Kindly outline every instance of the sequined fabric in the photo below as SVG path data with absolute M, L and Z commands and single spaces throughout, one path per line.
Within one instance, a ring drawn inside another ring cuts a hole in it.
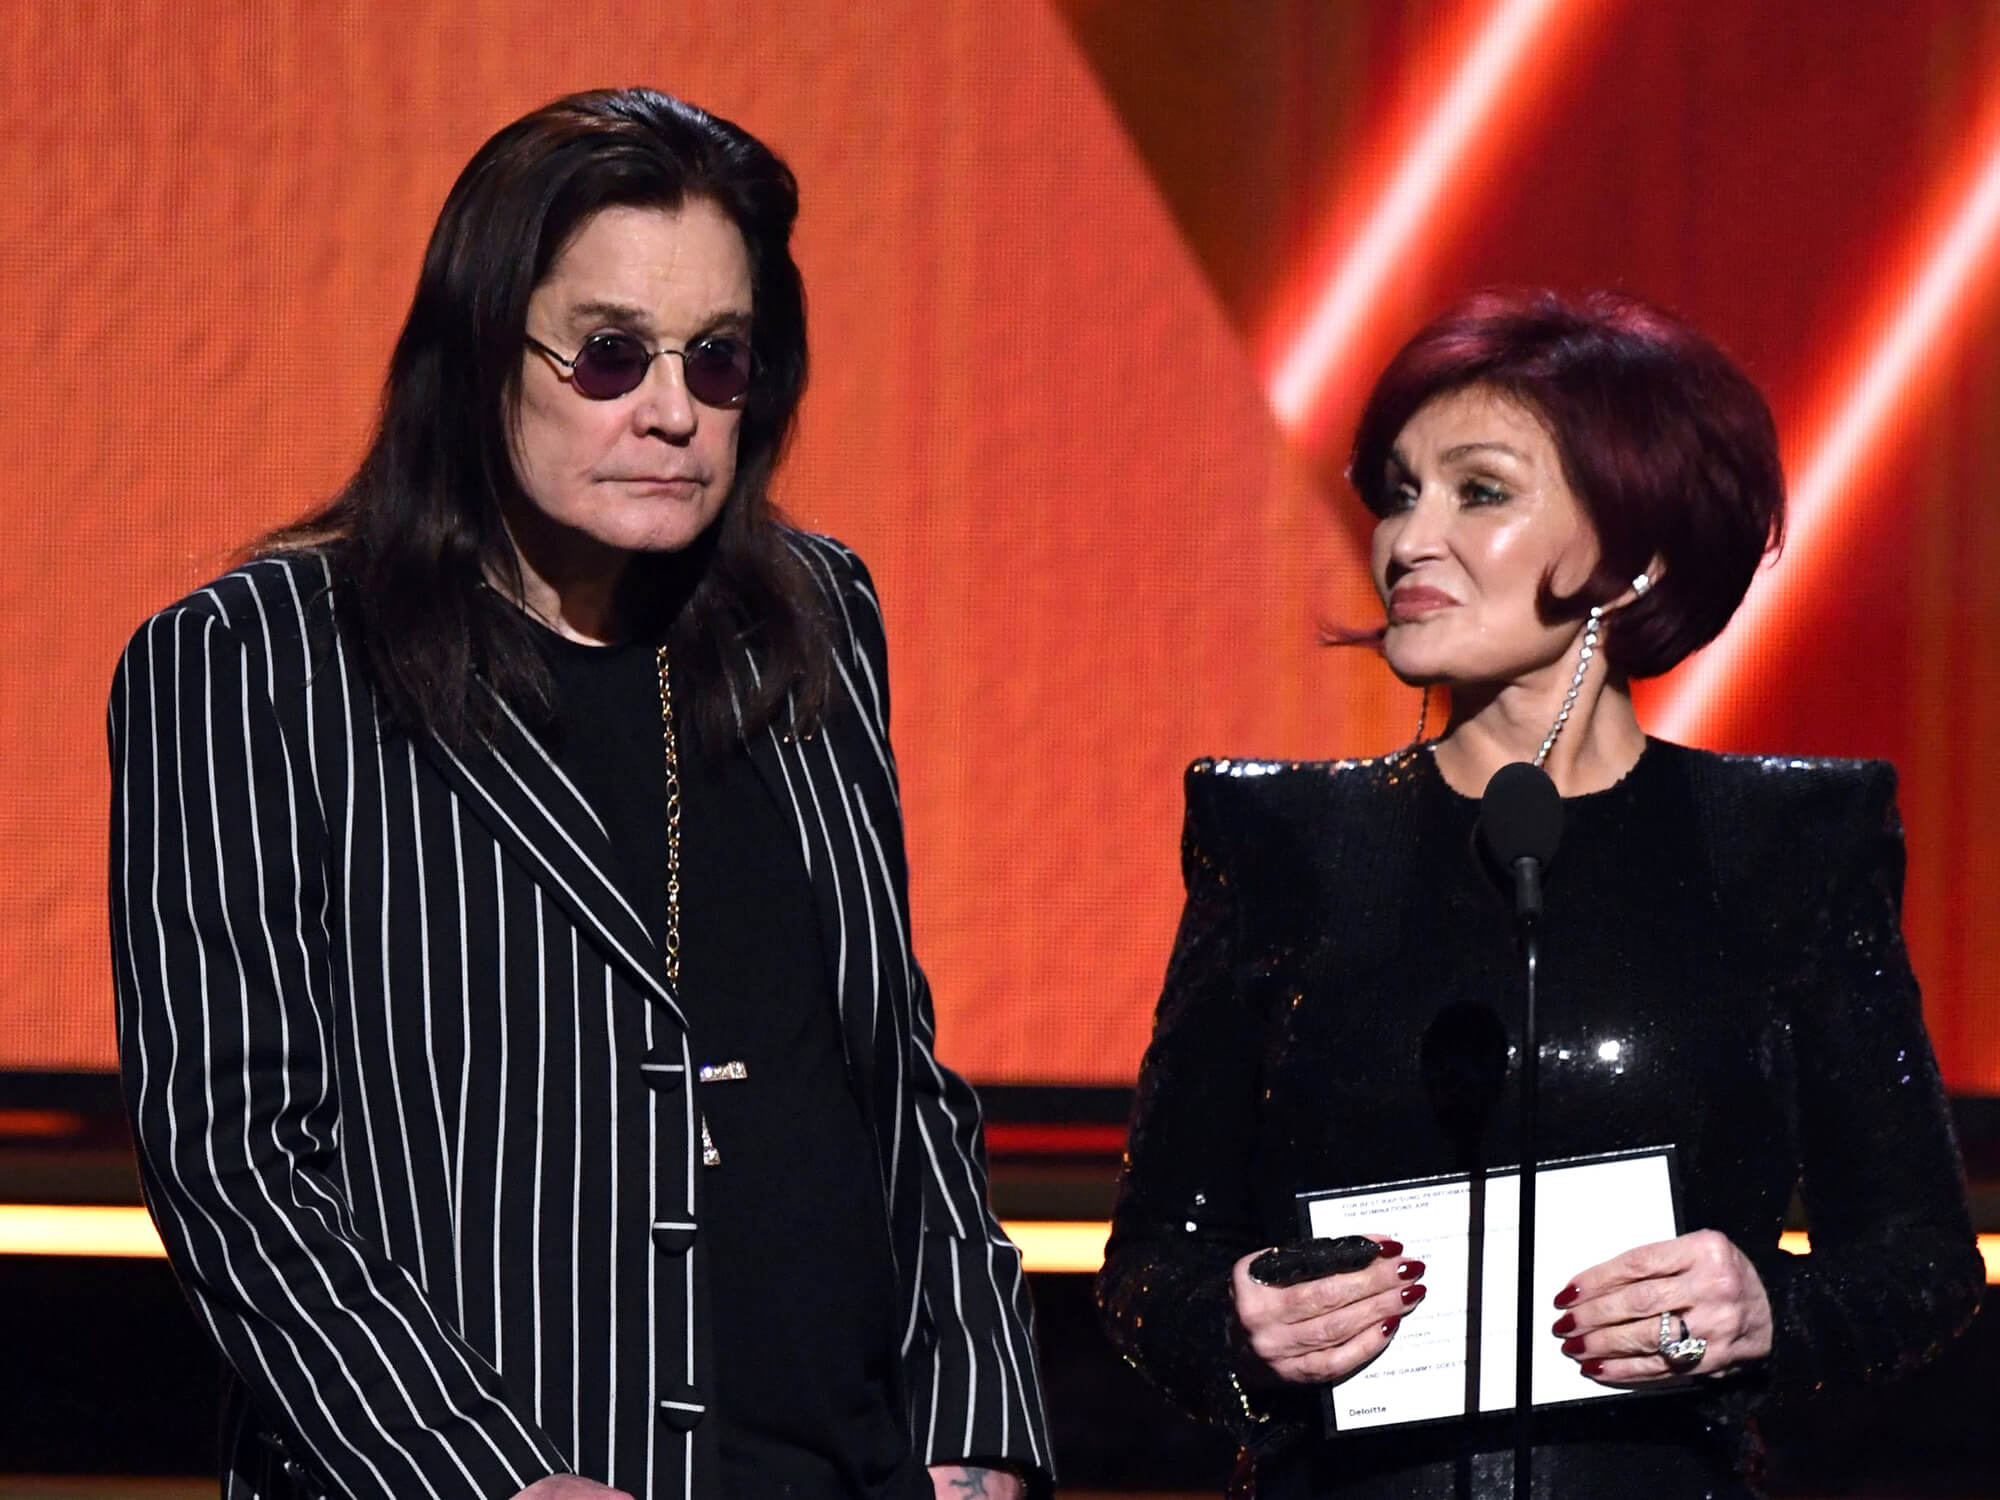
M 1674 1394 L 1551 1413 L 1538 1436 L 1535 1494 L 1742 1495 L 1754 1459 L 1748 1414 L 1765 1391 L 1876 1377 L 1924 1360 L 1970 1320 L 1984 1286 L 1955 1147 L 1899 925 L 1903 856 L 1892 769 L 1876 763 L 1725 757 L 1654 742 L 1613 789 L 1566 800 L 1563 844 L 1547 875 L 1540 992 L 1541 1149 L 1546 1158 L 1672 1143 L 1679 1153 L 1684 1224 L 1721 1230 L 1750 1257 L 1769 1291 L 1777 1333 L 1767 1362 Z M 1259 1496 L 1411 1497 L 1509 1494 L 1511 1436 L 1503 1423 L 1322 1438 L 1313 1392 L 1241 1392 L 1230 1378 L 1229 1268 L 1245 1252 L 1298 1235 L 1294 1194 L 1513 1162 L 1521 980 L 1509 909 L 1475 845 L 1476 803 L 1450 790 L 1425 751 L 1342 764 L 1200 761 L 1188 772 L 1184 861 L 1188 898 L 1145 1062 L 1099 1302 L 1116 1347 L 1183 1407 L 1234 1432 L 1252 1456 Z M 1801 1259 L 1777 1248 L 1794 1186 L 1807 1204 L 1815 1252 Z M 1460 1051 L 1483 1025 L 1497 1038 L 1488 1087 Z

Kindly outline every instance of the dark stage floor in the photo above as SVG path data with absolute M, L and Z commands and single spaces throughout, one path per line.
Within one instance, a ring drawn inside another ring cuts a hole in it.
M 0 1296 L 9 1359 L 0 1362 L 0 1500 L 193 1500 L 217 1493 L 206 1473 L 213 1454 L 216 1365 L 163 1260 L 0 1254 Z M 1969 1335 L 1911 1381 L 1767 1415 L 1773 1490 L 1786 1496 L 2000 1497 L 2000 1294 L 1989 1288 L 1985 1309 Z M 1230 1463 L 1230 1449 L 1217 1435 L 1180 1417 L 1114 1355 L 1096 1325 L 1088 1274 L 1037 1271 L 1032 1278 L 1057 1456 L 1068 1496 L 1217 1494 Z M 1123 1100 L 1106 1090 L 1063 1101 L 1052 1090 L 999 1091 L 993 1099 L 994 1199 L 1003 1217 L 1014 1220 L 1100 1220 L 1108 1213 Z M 0 1141 L 0 1203 L 131 1203 L 137 1191 L 117 1118 L 80 1110 L 89 1127 L 71 1138 Z M 1961 1101 L 1960 1115 L 1982 1231 L 2000 1230 L 2000 1132 L 1991 1130 L 2000 1101 Z M 0 1074 L 0 1113 L 24 1107 Z

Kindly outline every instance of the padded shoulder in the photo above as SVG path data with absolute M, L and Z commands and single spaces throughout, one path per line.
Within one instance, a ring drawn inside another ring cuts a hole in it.
M 1183 849 L 1184 875 L 1192 879 L 1198 862 L 1239 869 L 1244 881 L 1294 878 L 1308 868 L 1325 868 L 1361 850 L 1380 851 L 1394 842 L 1395 825 L 1407 815 L 1413 800 L 1404 794 L 1419 771 L 1417 750 L 1405 748 L 1384 756 L 1336 761 L 1289 761 L 1210 757 L 1193 761 L 1184 776 L 1187 810 Z
M 1882 834 L 1894 814 L 1897 780 L 1893 765 L 1881 760 L 1764 756 L 1716 753 L 1672 747 L 1687 763 L 1699 804 L 1711 810 L 1721 838 L 1749 847 L 1771 840 L 1805 850 L 1824 849 L 1858 837 L 1866 840 Z
M 1840 882 L 1886 877 L 1899 903 L 1902 873 L 1902 828 L 1896 804 L 1897 773 L 1889 763 L 1877 760 L 1742 755 L 1663 747 L 1684 761 L 1724 902 L 1742 901 L 1782 922 L 1787 915 L 1806 921 L 1823 912 Z
M 829 605 L 837 608 L 856 591 L 874 601 L 873 584 L 865 564 L 857 552 L 838 539 L 822 534 L 787 527 L 781 529 L 785 543 L 805 566 L 826 595 Z
M 302 663 L 323 646 L 332 621 L 331 576 L 323 556 L 303 552 L 251 559 L 154 613 L 136 629 L 126 655 L 187 626 L 221 630 L 255 660 L 262 660 L 273 677 L 284 675 L 294 658 Z M 309 639 L 319 646 L 300 650 Z
M 1191 802 L 1198 797 L 1225 806 L 1240 798 L 1251 802 L 1263 796 L 1309 796 L 1340 799 L 1371 797 L 1387 787 L 1394 787 L 1415 771 L 1420 750 L 1406 747 L 1382 756 L 1341 760 L 1276 760 L 1249 758 L 1205 757 L 1193 761 L 1185 772 L 1185 787 Z

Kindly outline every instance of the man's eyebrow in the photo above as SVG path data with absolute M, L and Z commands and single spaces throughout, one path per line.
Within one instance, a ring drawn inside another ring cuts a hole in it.
M 599 322 L 616 324 L 641 334 L 654 335 L 658 330 L 649 313 L 636 305 L 599 299 L 587 299 L 569 305 L 568 318 L 572 325 L 581 322 Z M 727 327 L 733 331 L 747 330 L 754 320 L 748 309 L 723 308 L 709 315 L 700 326 L 700 333 Z
M 590 320 L 621 324 L 639 331 L 650 331 L 653 325 L 650 316 L 642 309 L 634 305 L 597 299 L 587 299 L 569 305 L 568 316 L 571 322 Z

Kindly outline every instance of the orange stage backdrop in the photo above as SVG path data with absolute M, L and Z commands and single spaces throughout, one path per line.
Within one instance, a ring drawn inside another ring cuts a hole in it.
M 1 134 L 0 313 L 13 353 L 0 369 L 0 592 L 0 1067 L 109 1067 L 102 705 L 114 657 L 142 616 L 227 565 L 235 544 L 334 490 L 359 454 L 429 225 L 459 164 L 499 124 L 571 88 L 648 81 L 743 121 L 791 159 L 805 191 L 799 251 L 811 295 L 817 373 L 782 495 L 796 519 L 850 540 L 870 559 L 889 610 L 919 946 L 937 989 L 945 1056 L 980 1081 L 1122 1083 L 1136 1067 L 1178 905 L 1179 769 L 1196 753 L 1372 754 L 1407 737 L 1417 703 L 1372 658 L 1315 647 L 1317 621 L 1370 619 L 1356 509 L 1337 484 L 1342 431 L 1366 377 L 1422 315 L 1469 286 L 1499 280 L 1621 285 L 1682 309 L 1733 348 L 1770 391 L 1800 473 L 1983 163 L 1984 100 L 2000 96 L 2000 20 L 1986 6 L 1544 0 L 1533 33 L 1343 329 L 1304 417 L 1274 416 L 1272 372 L 1416 153 L 1481 28 L 1520 2 L 1043 0 L 533 6 L 497 0 L 316 5 L 139 0 L 117 7 L 30 5 L 0 36 L 11 128 Z M 1781 600 L 1697 705 L 1649 694 L 1709 744 L 1889 756 L 1902 766 L 1913 851 L 1909 927 L 1950 1082 L 2000 1092 L 2000 931 L 1984 917 L 2000 874 L 2000 700 L 2000 346 L 1985 233 L 1880 422 L 1832 487 L 1818 540 L 1759 583 Z

